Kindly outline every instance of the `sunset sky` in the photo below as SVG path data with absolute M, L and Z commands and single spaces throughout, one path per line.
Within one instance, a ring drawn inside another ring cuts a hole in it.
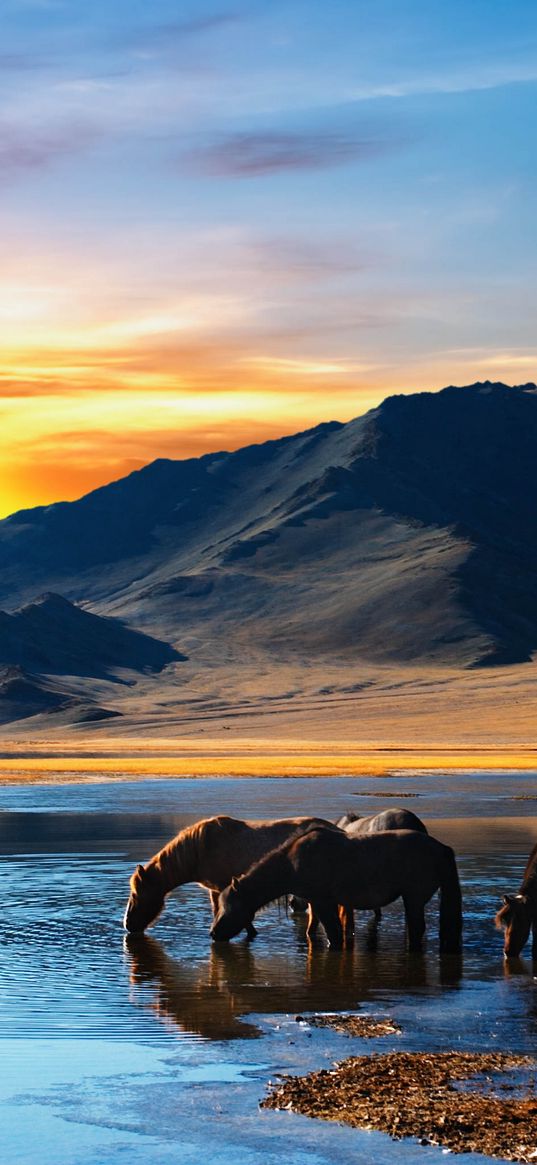
M 234 0 L 217 5 L 206 0 L 3 0 L 0 54 L 0 214 L 2 249 L 0 272 L 1 419 L 0 516 L 26 506 L 73 498 L 158 456 L 181 457 L 239 445 L 363 412 L 389 394 L 490 378 L 519 384 L 535 378 L 537 8 L 533 0 Z

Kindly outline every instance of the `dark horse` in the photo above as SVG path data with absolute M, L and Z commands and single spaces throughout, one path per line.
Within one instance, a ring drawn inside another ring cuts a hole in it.
M 283 845 L 257 863 L 243 876 L 232 880 L 231 884 L 219 897 L 218 911 L 211 932 L 214 941 L 228 940 L 250 925 L 257 909 L 290 892 L 309 900 L 314 915 L 323 924 L 330 946 L 341 949 L 344 935 L 337 905 L 349 910 L 378 909 L 402 897 L 404 903 L 409 949 L 419 950 L 425 927 L 424 907 L 435 892 L 440 888 L 440 950 L 446 954 L 460 951 L 462 923 L 461 892 L 453 850 L 426 834 L 415 831 L 402 830 L 368 834 L 352 839 L 340 831 L 317 828 Z M 312 938 L 315 932 L 310 925 L 307 937 Z
M 537 960 L 537 844 L 530 853 L 519 892 L 515 895 L 506 895 L 502 898 L 504 904 L 496 916 L 495 921 L 497 928 L 505 928 L 504 953 L 506 958 L 519 956 L 532 930 L 532 958 Z
M 428 832 L 425 825 L 418 816 L 411 811 L 403 808 L 391 808 L 370 816 L 362 817 L 352 812 L 345 814 L 336 821 L 336 825 L 351 837 L 355 837 L 387 830 L 403 829 L 414 830 L 424 833 Z M 342 910 L 342 920 L 346 935 L 349 941 L 354 932 L 354 920 L 352 911 L 348 912 Z M 290 900 L 290 905 L 294 912 L 306 911 L 308 905 L 305 900 L 292 896 Z M 374 913 L 375 921 L 380 922 L 382 916 L 380 909 L 376 909 Z
M 209 889 L 214 915 L 218 902 L 218 895 L 230 882 L 232 877 L 244 873 L 252 864 L 283 843 L 313 827 L 320 826 L 336 830 L 334 826 L 320 818 L 308 817 L 278 820 L 268 823 L 248 822 L 225 816 L 216 816 L 196 823 L 182 830 L 145 865 L 138 865 L 130 879 L 130 894 L 124 918 L 125 928 L 132 933 L 141 933 L 157 918 L 164 906 L 167 894 L 177 886 L 191 882 L 199 883 Z M 249 925 L 249 937 L 254 937 L 256 929 Z

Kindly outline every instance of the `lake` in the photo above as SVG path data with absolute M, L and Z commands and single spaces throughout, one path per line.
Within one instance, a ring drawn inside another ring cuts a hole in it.
M 0 853 L 2 885 L 0 1023 L 2 1046 L 0 1149 L 2 1161 L 48 1165 L 183 1165 L 216 1160 L 223 1165 L 327 1165 L 338 1162 L 441 1162 L 443 1151 L 281 1112 L 258 1111 L 268 1083 L 280 1073 L 302 1073 L 354 1054 L 393 1050 L 535 1051 L 537 1032 L 537 984 L 529 958 L 504 967 L 501 938 L 491 921 L 504 891 L 517 889 L 529 851 L 537 839 L 536 773 L 404 774 L 396 778 L 151 780 L 0 787 Z M 385 910 L 376 943 L 367 915 L 358 916 L 358 935 L 353 952 L 307 951 L 304 919 L 273 905 L 259 916 L 257 940 L 212 946 L 208 934 L 211 916 L 206 892 L 193 885 L 174 892 L 164 913 L 145 939 L 126 938 L 121 924 L 130 873 L 181 827 L 214 812 L 264 819 L 306 813 L 335 818 L 349 809 L 366 814 L 400 804 L 418 813 L 436 836 L 456 849 L 465 905 L 464 954 L 462 968 L 437 957 L 437 903 L 428 907 L 427 941 L 423 957 L 405 953 L 401 903 Z M 309 1012 L 352 1011 L 396 1020 L 403 1032 L 373 1040 L 355 1039 L 296 1020 Z M 467 1154 L 464 1160 L 484 1163 L 488 1158 Z

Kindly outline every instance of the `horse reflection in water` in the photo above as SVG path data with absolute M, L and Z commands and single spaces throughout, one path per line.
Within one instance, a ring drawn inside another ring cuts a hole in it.
M 378 954 L 355 950 L 336 952 L 321 949 L 297 958 L 294 952 L 257 955 L 248 943 L 212 947 L 208 959 L 196 964 L 171 957 L 160 942 L 152 937 L 137 935 L 124 938 L 134 1002 L 148 1005 L 160 1021 L 183 1032 L 214 1040 L 257 1038 L 263 1030 L 248 1017 L 259 1015 L 295 1014 L 354 1010 L 369 999 L 377 999 L 378 991 L 419 990 L 428 985 L 428 960 L 421 954 L 409 955 L 403 946 Z M 461 965 L 448 958 L 440 962 L 440 983 L 456 983 L 461 973 Z
M 241 1010 L 234 985 L 250 981 L 253 976 L 253 959 L 249 945 L 227 947 L 224 960 L 212 949 L 209 961 L 198 964 L 171 958 L 159 941 L 147 935 L 128 935 L 124 941 L 130 962 L 130 981 L 133 987 L 140 988 L 150 984 L 155 990 L 149 1000 L 149 1006 L 161 1021 L 170 1023 L 183 1032 L 217 1040 L 255 1038 L 261 1034 L 259 1028 L 250 1023 L 240 1021 Z

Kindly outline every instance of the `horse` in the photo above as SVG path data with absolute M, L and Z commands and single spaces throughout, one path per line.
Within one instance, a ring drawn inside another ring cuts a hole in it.
M 402 829 L 413 830 L 427 834 L 427 828 L 421 819 L 411 811 L 404 808 L 391 808 L 367 817 L 363 817 L 350 812 L 339 818 L 336 823 L 339 828 L 344 830 L 351 837 L 360 836 L 365 833 L 371 833 Z
M 350 811 L 338 819 L 335 824 L 351 837 L 388 830 L 403 829 L 415 830 L 427 834 L 427 828 L 418 816 L 411 811 L 403 808 L 391 808 L 365 818 Z M 354 922 L 353 913 L 349 914 L 342 912 L 342 920 L 348 940 L 354 933 Z M 308 905 L 304 900 L 293 896 L 289 902 L 294 913 L 305 911 Z M 374 913 L 375 923 L 380 922 L 382 917 L 380 909 L 376 909 Z
M 250 924 L 258 908 L 288 893 L 294 893 L 310 902 L 314 915 L 324 926 L 329 944 L 334 949 L 342 949 L 344 934 L 338 911 L 339 904 L 348 909 L 377 909 L 403 897 L 409 950 L 420 950 L 425 927 L 424 907 L 435 892 L 440 889 L 440 950 L 444 953 L 458 953 L 461 944 L 462 916 L 460 884 L 453 850 L 427 834 L 406 830 L 387 831 L 350 838 L 341 831 L 319 827 L 291 840 L 253 865 L 246 874 L 234 878 L 219 897 L 217 914 L 210 933 L 214 941 L 228 941 Z M 310 921 L 307 934 L 310 941 L 316 935 Z
M 124 927 L 131 933 L 142 933 L 161 913 L 168 893 L 177 886 L 190 882 L 197 882 L 209 890 L 214 916 L 217 908 L 219 892 L 229 884 L 233 876 L 241 875 L 256 861 L 283 843 L 313 827 L 337 828 L 330 823 L 315 817 L 283 819 L 267 823 L 241 821 L 227 816 L 215 816 L 198 822 L 182 830 L 144 865 L 139 864 L 130 878 L 130 893 L 124 917 Z M 255 929 L 249 925 L 249 938 L 255 937 Z
M 503 896 L 503 906 L 495 917 L 495 923 L 498 929 L 505 928 L 504 953 L 505 958 L 519 957 L 532 929 L 532 958 L 537 960 L 537 843 L 531 851 L 518 894 Z

